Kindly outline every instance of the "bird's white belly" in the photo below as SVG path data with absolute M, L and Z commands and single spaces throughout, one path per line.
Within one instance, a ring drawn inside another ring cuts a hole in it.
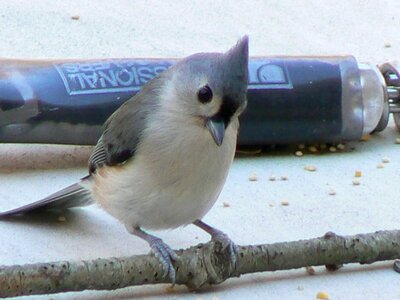
M 160 229 L 173 228 L 188 224 L 203 217 L 217 200 L 227 176 L 233 157 L 236 145 L 236 130 L 228 127 L 223 144 L 219 148 L 213 141 L 208 132 L 192 140 L 188 139 L 185 143 L 197 143 L 193 145 L 175 145 L 171 147 L 160 145 L 159 152 L 154 149 L 141 149 L 141 153 L 136 154 L 134 159 L 118 167 L 103 167 L 96 176 L 92 191 L 93 198 L 107 211 L 128 227 L 140 226 L 149 229 Z M 189 153 L 186 149 L 192 149 Z

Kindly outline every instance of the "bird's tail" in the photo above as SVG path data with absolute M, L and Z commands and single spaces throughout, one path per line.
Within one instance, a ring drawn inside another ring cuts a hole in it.
M 93 202 L 90 191 L 84 187 L 86 182 L 89 179 L 83 179 L 80 183 L 76 183 L 69 186 L 45 198 L 35 202 L 4 212 L 0 212 L 0 219 L 8 217 L 15 215 L 27 213 L 35 211 L 44 210 L 61 210 L 76 207 L 84 206 L 92 204 Z

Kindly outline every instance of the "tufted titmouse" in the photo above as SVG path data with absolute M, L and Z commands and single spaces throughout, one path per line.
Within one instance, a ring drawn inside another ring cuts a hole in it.
M 233 49 L 225 53 L 200 53 L 189 56 L 147 83 L 140 92 L 114 112 L 104 125 L 104 130 L 89 160 L 89 174 L 78 182 L 41 200 L 0 214 L 1 218 L 41 209 L 62 209 L 86 205 L 96 202 L 105 210 L 125 225 L 129 232 L 146 240 L 164 267 L 165 273 L 175 283 L 175 270 L 172 263 L 177 257 L 173 250 L 160 239 L 147 233 L 143 229 L 161 229 L 174 228 L 192 223 L 206 231 L 215 239 L 221 240 L 229 249 L 233 263 L 236 259 L 235 246 L 225 234 L 200 220 L 214 204 L 222 189 L 235 153 L 238 125 L 238 117 L 246 107 L 247 101 L 246 97 L 248 77 L 248 37 L 244 36 Z

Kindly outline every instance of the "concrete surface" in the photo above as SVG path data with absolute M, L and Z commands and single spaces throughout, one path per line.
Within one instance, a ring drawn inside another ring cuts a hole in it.
M 394 0 L 382 1 L 212 1 L 43 1 L 0 1 L 0 57 L 25 58 L 180 57 L 199 51 L 225 51 L 243 34 L 250 34 L 250 55 L 295 54 L 304 55 L 327 54 L 353 54 L 361 61 L 379 63 L 400 58 L 399 18 L 400 2 Z M 255 157 L 240 157 L 235 160 L 226 185 L 217 203 L 204 220 L 227 232 L 239 244 L 253 244 L 309 238 L 323 235 L 327 230 L 341 234 L 350 234 L 400 228 L 398 210 L 399 204 L 397 183 L 400 178 L 399 145 L 394 143 L 399 134 L 391 120 L 388 128 L 368 141 L 346 144 L 346 151 L 296 157 L 293 149 L 268 153 Z M 332 299 L 400 299 L 400 275 L 392 270 L 392 261 L 365 266 L 349 265 L 334 273 L 328 273 L 322 268 L 316 268 L 316 276 L 309 276 L 302 270 L 255 274 L 228 281 L 222 285 L 208 288 L 199 293 L 191 293 L 184 287 L 176 287 L 173 292 L 167 292 L 166 286 L 133 287 L 115 291 L 71 293 L 29 298 L 34 299 L 234 299 L 315 299 L 317 291 L 327 291 Z M 72 260 L 148 253 L 146 243 L 128 234 L 122 226 L 98 208 L 90 207 L 65 214 L 67 222 L 58 222 L 56 214 L 43 219 L 32 217 L 23 221 L 0 223 L 0 264 L 18 264 L 58 260 Z M 0 145 L 0 210 L 6 209 L 35 200 L 74 182 L 86 174 L 86 162 L 92 148 L 42 145 L 4 145 Z M 174 248 L 182 248 L 207 240 L 207 236 L 192 226 L 158 234 Z M 352 184 L 355 170 L 362 170 L 359 187 Z M 288 177 L 287 181 L 268 181 L 271 175 Z M 385 156 L 391 160 L 381 170 L 376 167 Z M 316 165 L 317 172 L 305 172 L 305 165 Z M 247 178 L 255 172 L 260 180 L 251 183 Z M 281 206 L 281 200 L 289 201 L 289 206 Z M 80 20 L 71 20 L 72 15 L 80 15 Z M 224 208 L 222 202 L 229 202 L 230 207 Z M 337 195 L 328 195 L 332 188 Z

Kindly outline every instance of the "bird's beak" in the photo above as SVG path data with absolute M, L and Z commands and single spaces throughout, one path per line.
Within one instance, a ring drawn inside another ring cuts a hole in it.
M 208 119 L 207 123 L 206 125 L 212 136 L 216 144 L 219 146 L 222 144 L 225 132 L 225 124 L 223 118 L 220 116 L 216 115 Z

